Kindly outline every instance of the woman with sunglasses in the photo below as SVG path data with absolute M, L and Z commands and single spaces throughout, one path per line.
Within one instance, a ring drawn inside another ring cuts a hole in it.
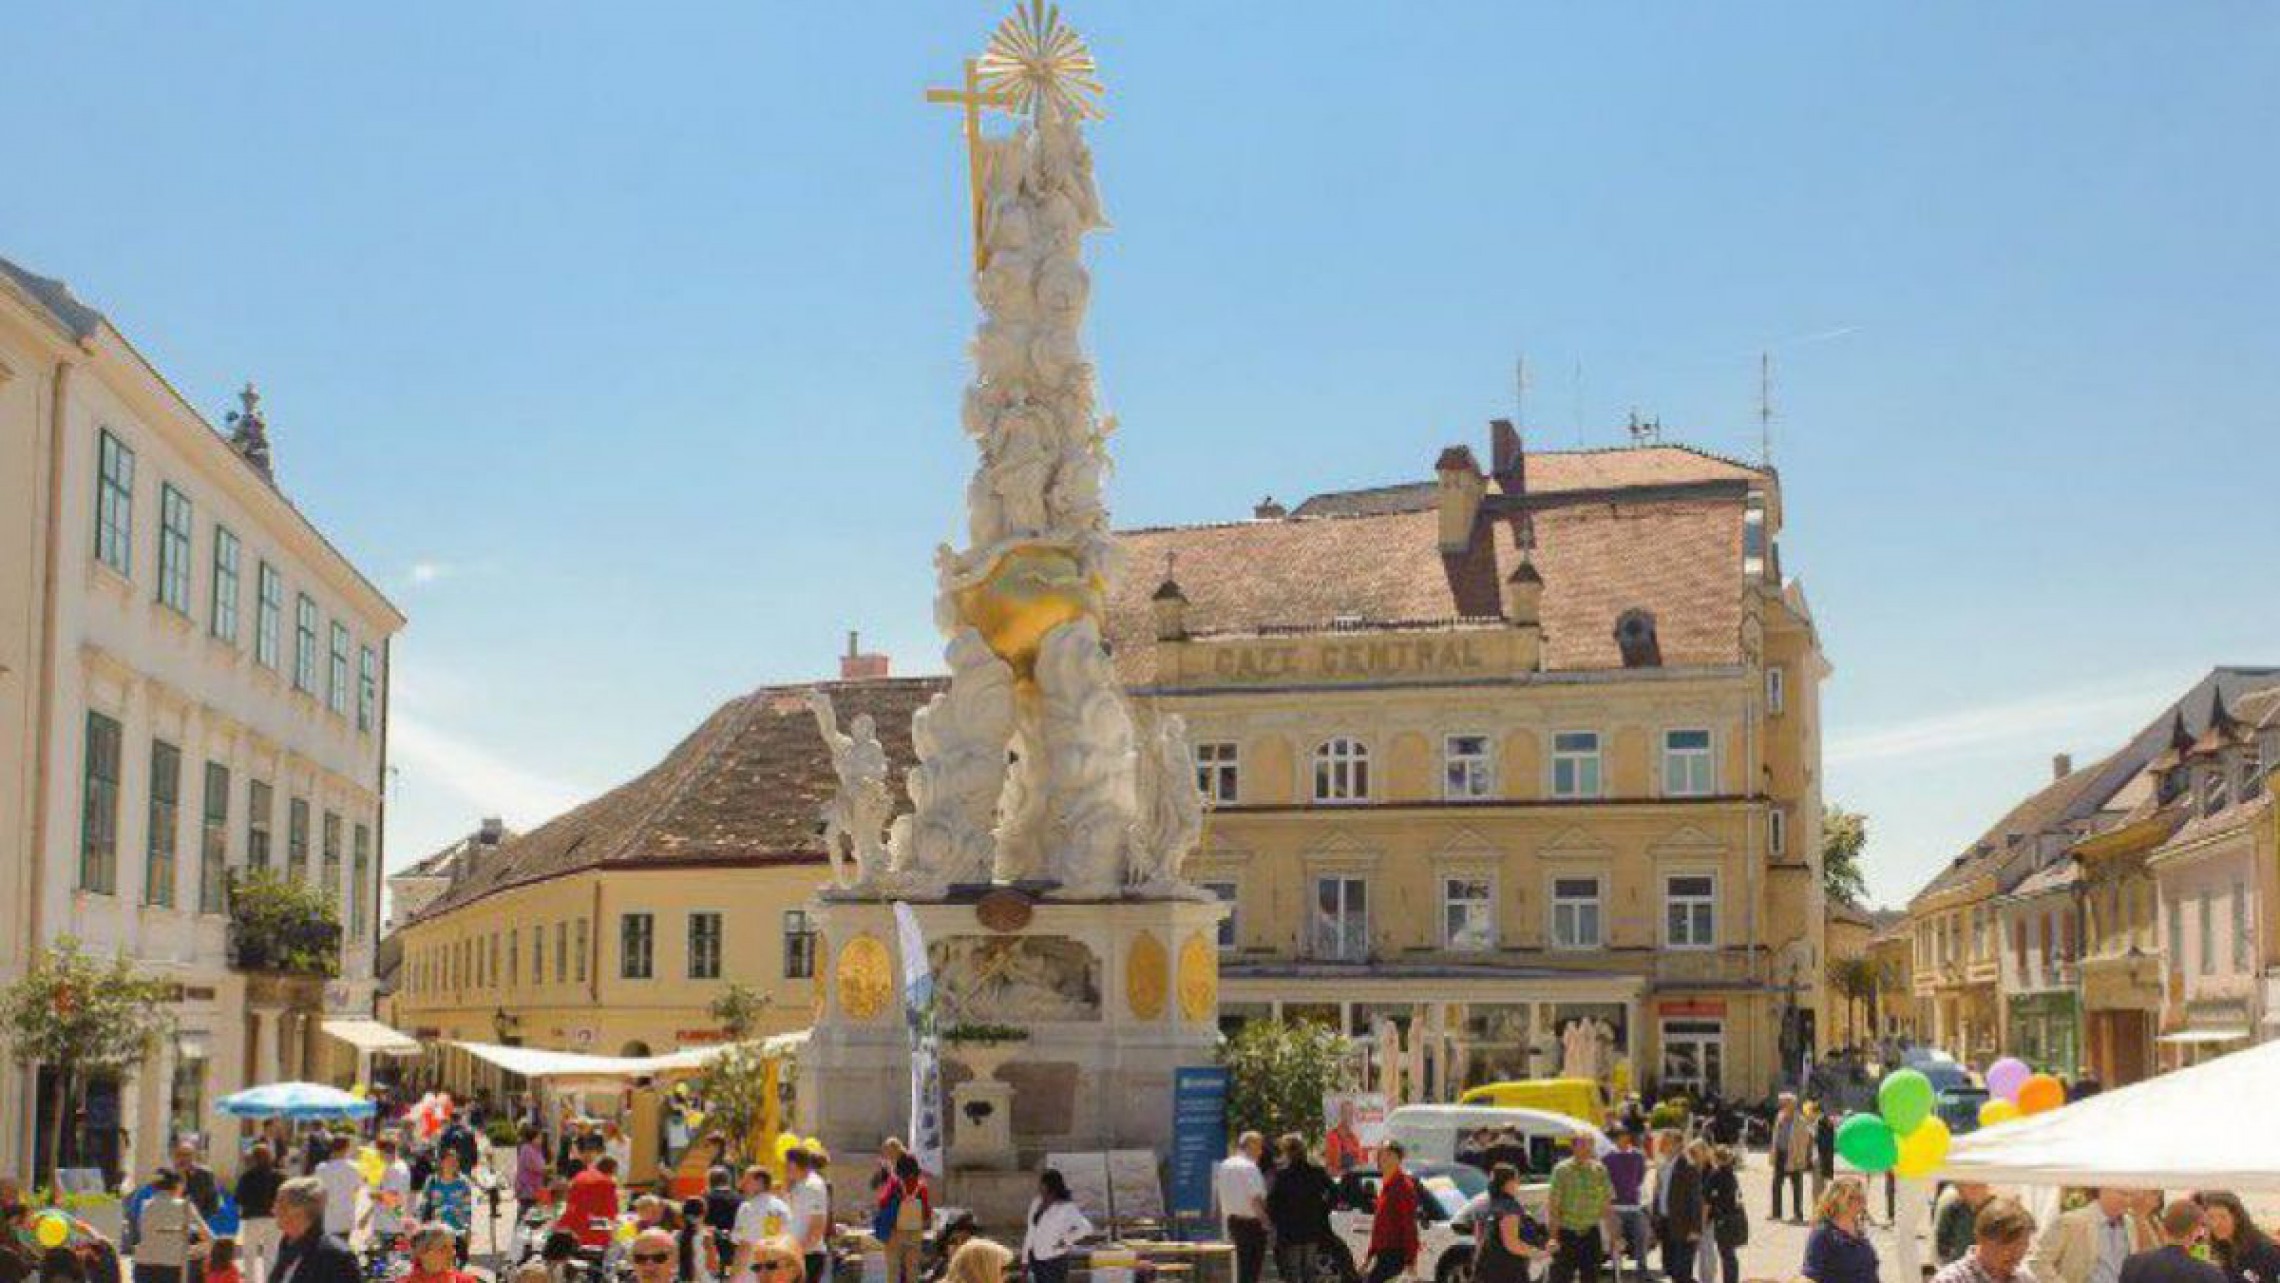
M 750 1265 L 751 1277 L 741 1283 L 805 1283 L 805 1261 L 798 1242 L 786 1234 L 763 1239 L 755 1246 Z

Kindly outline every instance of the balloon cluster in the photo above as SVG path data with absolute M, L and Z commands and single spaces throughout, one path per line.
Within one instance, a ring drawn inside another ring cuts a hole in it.
M 1990 1066 L 1984 1078 L 1991 1097 L 1980 1108 L 1978 1117 L 1981 1127 L 1991 1127 L 2057 1108 L 2066 1103 L 2064 1085 L 2053 1075 L 2033 1072 L 2022 1060 L 2005 1056 Z
M 1948 1125 L 1933 1112 L 1935 1094 L 1929 1079 L 1916 1069 L 1901 1069 L 1887 1075 L 1878 1088 L 1879 1113 L 1851 1115 L 1837 1130 L 1837 1151 L 1861 1171 L 1872 1174 L 1890 1171 L 1901 1177 L 1923 1177 L 1936 1170 L 1947 1154 L 1952 1138 Z

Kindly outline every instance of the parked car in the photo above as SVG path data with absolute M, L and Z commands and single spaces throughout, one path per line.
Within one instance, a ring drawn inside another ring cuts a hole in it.
M 1566 1115 L 1596 1127 L 1607 1117 L 1609 1106 L 1605 1092 L 1596 1080 L 1584 1078 L 1546 1078 L 1491 1083 L 1469 1089 L 1460 1095 L 1458 1104 L 1513 1108 L 1539 1109 Z
M 1418 1161 L 1406 1164 L 1408 1172 L 1421 1184 L 1419 1216 L 1420 1253 L 1415 1272 L 1418 1277 L 1437 1283 L 1470 1283 L 1473 1250 L 1471 1208 L 1486 1195 L 1487 1176 L 1475 1167 L 1449 1162 Z M 1355 1283 L 1367 1249 L 1381 1176 L 1373 1169 L 1358 1169 L 1340 1178 L 1332 1216 L 1333 1241 L 1317 1258 L 1318 1283 Z
M 1990 1095 L 1969 1070 L 1951 1059 L 1921 1061 L 1913 1066 L 1929 1079 L 1934 1090 L 1934 1111 L 1953 1133 L 1961 1135 L 1975 1130 L 1979 1127 L 1978 1111 Z
M 1528 1152 L 1522 1176 L 1533 1183 L 1547 1180 L 1552 1165 L 1567 1154 L 1572 1136 L 1583 1131 L 1596 1137 L 1602 1154 L 1613 1148 L 1611 1140 L 1594 1125 L 1551 1110 L 1470 1105 L 1412 1105 L 1396 1108 L 1387 1117 L 1387 1136 L 1403 1143 L 1411 1160 L 1445 1164 L 1457 1162 L 1467 1139 L 1483 1129 L 1518 1132 Z

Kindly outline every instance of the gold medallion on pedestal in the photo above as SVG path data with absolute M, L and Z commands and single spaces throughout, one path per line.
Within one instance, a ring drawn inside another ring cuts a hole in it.
M 878 1016 L 885 1008 L 891 995 L 892 986 L 889 973 L 890 960 L 885 946 L 875 937 L 865 934 L 852 937 L 841 950 L 835 973 L 839 1007 L 847 1016 L 859 1021 L 868 1021 Z
M 1200 934 L 1191 934 L 1181 947 L 1179 963 L 1179 988 L 1181 1015 L 1191 1023 L 1205 1023 L 1214 1019 L 1217 1011 L 1218 962 L 1216 948 Z
M 1146 1021 L 1157 1020 L 1164 1013 L 1168 989 L 1168 956 L 1164 947 L 1152 933 L 1142 932 L 1132 939 L 1127 955 L 1125 980 L 1128 1007 L 1135 1018 Z

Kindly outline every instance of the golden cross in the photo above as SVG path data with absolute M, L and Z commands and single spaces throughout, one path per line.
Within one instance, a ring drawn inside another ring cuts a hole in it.
M 928 103 L 950 103 L 962 106 L 964 135 L 969 155 L 969 179 L 973 244 L 976 272 L 986 266 L 987 254 L 984 238 L 984 166 L 980 112 L 984 106 L 1011 107 L 1015 98 L 1010 92 L 985 90 L 980 87 L 976 59 L 966 59 L 964 65 L 964 89 L 928 89 L 924 97 Z

